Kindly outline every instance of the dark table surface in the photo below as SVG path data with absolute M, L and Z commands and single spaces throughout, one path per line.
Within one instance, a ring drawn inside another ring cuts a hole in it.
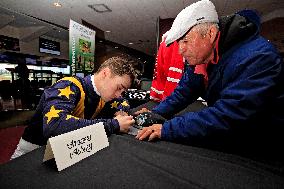
M 271 171 L 264 165 L 242 157 L 190 146 L 161 141 L 153 142 L 145 142 L 136 140 L 133 136 L 127 135 L 113 135 L 109 138 L 110 146 L 72 166 L 60 172 L 57 171 L 54 159 L 43 164 L 42 161 L 45 147 L 43 147 L 10 162 L 0 166 L 0 188 L 35 188 L 39 189 L 46 188 L 147 188 L 236 188 L 261 188 L 265 189 L 272 188 L 284 188 L 284 176 Z

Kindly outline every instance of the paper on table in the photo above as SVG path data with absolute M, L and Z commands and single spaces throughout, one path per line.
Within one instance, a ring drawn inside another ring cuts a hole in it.
M 106 135 L 103 123 L 98 123 L 79 129 L 60 135 L 53 137 L 48 140 L 43 161 L 46 161 L 54 157 L 57 165 L 58 171 L 60 171 L 78 162 L 87 157 L 108 146 L 109 146 L 107 135 Z

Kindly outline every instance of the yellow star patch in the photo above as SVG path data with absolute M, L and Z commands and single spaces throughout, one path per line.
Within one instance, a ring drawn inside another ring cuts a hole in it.
M 122 101 L 124 102 L 120 104 L 123 106 L 128 106 L 130 105 L 126 102 L 128 101 Z
M 66 120 L 68 120 L 72 118 L 77 119 L 78 121 L 79 118 L 71 115 L 67 115 L 66 118 Z
M 64 110 L 56 110 L 54 106 L 55 105 L 53 105 L 48 113 L 45 114 L 45 117 L 47 117 L 47 125 L 51 120 L 52 118 L 59 117 L 59 113 L 63 111 Z
M 59 92 L 58 96 L 65 96 L 69 99 L 71 94 L 75 94 L 71 89 L 69 85 L 68 87 L 67 87 L 63 89 L 59 89 L 60 93 Z
M 120 102 L 115 101 L 111 104 L 111 108 L 117 108 L 119 103 Z

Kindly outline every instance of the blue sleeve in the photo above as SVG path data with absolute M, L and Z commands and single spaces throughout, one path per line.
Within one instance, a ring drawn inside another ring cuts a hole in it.
M 162 129 L 162 139 L 174 141 L 189 141 L 204 137 L 205 136 L 209 136 L 214 133 L 226 132 L 231 129 L 234 124 L 239 126 L 246 123 L 246 121 L 253 117 L 257 116 L 259 112 L 263 110 L 273 99 L 275 100 L 276 96 L 277 86 L 283 82 L 283 64 L 280 57 L 274 54 L 266 54 L 260 54 L 253 57 L 246 61 L 242 67 L 242 69 L 238 68 L 237 74 L 232 74 L 232 78 L 225 88 L 220 93 L 220 99 L 215 102 L 213 106 L 204 109 L 198 112 L 191 112 L 179 117 L 176 117 L 164 123 Z M 236 72 L 236 69 L 232 71 L 232 73 Z
M 74 109 L 80 98 L 80 89 L 73 83 L 69 81 L 60 81 L 52 86 L 52 87 L 45 89 L 44 94 L 45 97 L 43 107 L 43 113 L 42 111 L 43 118 L 43 134 L 45 138 L 47 138 L 58 135 L 78 129 L 99 122 L 103 122 L 107 135 L 109 135 L 118 131 L 119 131 L 119 124 L 117 120 L 113 119 L 98 119 L 90 120 L 78 118 L 73 116 L 72 113 Z
M 172 116 L 176 113 L 182 110 L 190 104 L 194 102 L 199 97 L 204 93 L 204 78 L 203 76 L 199 74 L 195 74 L 191 68 L 187 67 L 183 76 L 177 87 L 171 95 L 169 96 L 164 100 L 157 106 L 152 110 L 153 112 L 158 114 L 161 115 L 166 118 L 170 118 Z

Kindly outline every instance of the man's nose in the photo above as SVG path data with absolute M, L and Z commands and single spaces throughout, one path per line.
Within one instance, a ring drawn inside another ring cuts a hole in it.
M 119 91 L 115 93 L 115 98 L 117 98 L 121 97 L 122 91 Z

